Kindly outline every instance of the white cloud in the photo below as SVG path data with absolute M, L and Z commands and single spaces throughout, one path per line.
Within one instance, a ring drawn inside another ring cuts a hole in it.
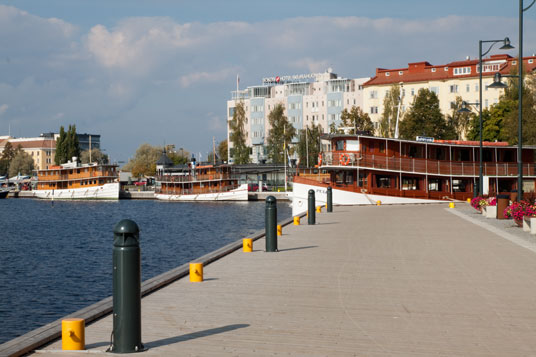
M 1 120 L 17 123 L 31 131 L 21 134 L 31 136 L 56 129 L 61 125 L 75 123 L 80 131 L 101 133 L 104 147 L 115 157 L 129 157 L 141 141 L 160 145 L 164 141 L 195 152 L 206 149 L 215 134 L 218 141 L 225 137 L 226 101 L 236 86 L 236 73 L 240 74 L 240 87 L 259 85 L 262 77 L 278 74 L 292 74 L 323 71 L 330 67 L 344 77 L 374 76 L 376 67 L 397 68 L 406 66 L 408 62 L 423 61 L 439 64 L 478 55 L 478 39 L 510 37 L 515 46 L 518 19 L 451 16 L 425 20 L 375 19 L 360 17 L 304 17 L 254 23 L 238 22 L 200 23 L 180 23 L 168 17 L 125 18 L 113 26 L 95 25 L 86 33 L 81 33 L 77 26 L 55 18 L 47 19 L 38 17 L 12 7 L 0 5 L 0 97 L 5 104 L 0 107 Z M 525 45 L 526 53 L 536 52 L 536 39 L 526 31 Z M 527 18 L 525 29 L 533 28 L 536 24 Z M 489 23 L 501 24 L 490 28 Z

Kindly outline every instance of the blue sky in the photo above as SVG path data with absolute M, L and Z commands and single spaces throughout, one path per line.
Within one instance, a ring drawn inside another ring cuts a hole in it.
M 57 131 L 60 125 L 76 124 L 78 131 L 102 134 L 102 145 L 114 160 L 127 160 L 141 143 L 147 142 L 153 145 L 172 144 L 203 156 L 211 149 L 213 136 L 218 142 L 226 137 L 225 122 L 226 101 L 236 86 L 236 75 L 240 73 L 241 87 L 260 84 L 262 77 L 277 75 L 320 72 L 330 67 L 341 76 L 352 78 L 373 76 L 377 67 L 390 68 L 406 67 L 408 62 L 427 60 L 435 65 L 478 56 L 478 40 L 501 39 L 508 35 L 517 48 L 518 1 L 499 0 L 479 1 L 403 1 L 297 0 L 247 1 L 97 0 L 0 0 L 0 135 L 7 135 L 9 128 L 14 136 L 37 136 L 42 132 Z M 536 53 L 536 5 L 525 13 L 524 55 Z

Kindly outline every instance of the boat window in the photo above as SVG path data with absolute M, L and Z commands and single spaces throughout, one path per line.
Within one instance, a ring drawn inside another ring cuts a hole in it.
M 385 153 L 385 142 L 379 142 L 379 152 L 381 153 Z
M 413 177 L 402 177 L 402 190 L 418 190 L 418 179 Z
M 428 188 L 429 191 L 441 191 L 441 179 L 429 179 Z
M 389 188 L 391 187 L 390 178 L 389 176 L 380 175 L 376 175 L 376 187 L 381 188 Z
M 460 149 L 457 154 L 458 161 L 469 161 L 470 159 L 470 150 L 468 149 Z
M 483 155 L 482 160 L 488 162 L 493 161 L 493 153 L 492 149 L 484 149 L 483 151 Z
M 510 150 L 506 150 L 502 152 L 502 162 L 514 162 L 514 158 L 513 151 Z
M 336 150 L 339 151 L 343 151 L 344 149 L 344 141 L 342 140 L 338 140 L 336 143 Z
M 359 179 L 358 186 L 361 187 L 367 187 L 368 185 L 368 174 L 367 176 L 364 172 L 360 172 L 359 175 Z
M 453 191 L 456 192 L 466 192 L 466 183 L 462 180 L 457 179 L 453 179 L 452 181 L 453 187 Z
M 417 158 L 418 156 L 418 147 L 414 145 L 412 145 L 409 147 L 409 151 L 408 156 L 412 158 Z
M 438 148 L 435 148 L 435 156 L 432 157 L 433 159 L 438 160 L 445 160 L 445 149 L 440 147 L 436 147 Z

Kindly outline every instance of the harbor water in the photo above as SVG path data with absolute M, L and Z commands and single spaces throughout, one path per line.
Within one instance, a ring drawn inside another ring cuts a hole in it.
M 151 278 L 264 228 L 265 220 L 265 202 L 170 203 L 151 200 L 122 200 L 114 202 L 95 201 L 55 202 L 30 199 L 6 199 L 0 202 L 0 344 L 112 295 L 112 268 L 113 226 L 122 219 L 133 219 L 140 228 L 140 242 L 142 257 L 142 281 Z M 291 217 L 291 208 L 288 202 L 278 202 L 278 221 Z

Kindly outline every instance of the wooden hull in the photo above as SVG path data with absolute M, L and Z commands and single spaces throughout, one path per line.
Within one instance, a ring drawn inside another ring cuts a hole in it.
M 376 205 L 378 200 L 383 204 L 411 204 L 434 203 L 445 202 L 445 201 L 429 199 L 421 199 L 383 195 L 362 193 L 354 192 L 332 188 L 332 201 L 333 205 Z M 307 184 L 294 182 L 293 187 L 292 205 L 293 215 L 298 215 L 308 210 L 308 191 L 312 189 L 315 193 L 315 205 L 325 205 L 327 201 L 327 187 L 323 184 L 316 185 L 312 183 Z
M 82 199 L 95 200 L 101 199 L 108 200 L 115 200 L 119 199 L 119 183 L 115 182 L 101 185 L 81 188 L 69 189 L 43 190 L 34 190 L 34 196 L 41 199 L 64 200 L 84 200 Z
M 160 200 L 171 201 L 248 201 L 248 195 L 247 184 L 244 184 L 235 189 L 223 192 L 195 194 L 176 195 L 172 194 L 163 194 L 161 193 L 155 194 L 155 198 Z

